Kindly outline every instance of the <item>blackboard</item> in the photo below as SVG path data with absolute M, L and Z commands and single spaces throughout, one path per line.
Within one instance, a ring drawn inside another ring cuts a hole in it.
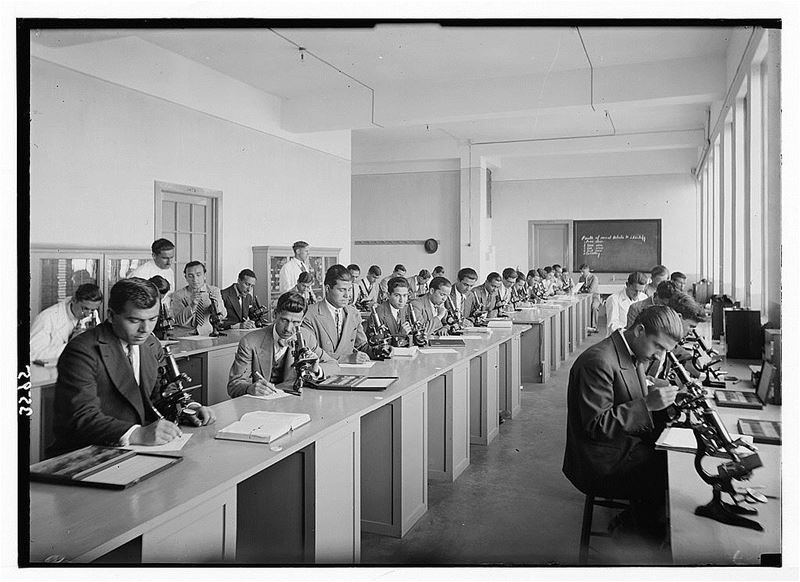
M 661 263 L 661 219 L 638 219 L 636 220 L 590 220 L 573 222 L 573 243 L 574 265 L 576 269 L 582 264 L 587 264 L 594 272 L 617 273 L 629 273 L 635 271 L 649 272 L 653 267 Z

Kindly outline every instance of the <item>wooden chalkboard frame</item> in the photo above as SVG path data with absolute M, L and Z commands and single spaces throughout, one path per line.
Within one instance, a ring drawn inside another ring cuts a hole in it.
M 573 255 L 572 257 L 575 270 L 580 263 L 579 256 L 579 250 L 580 246 L 577 239 L 579 229 L 577 228 L 579 224 L 623 223 L 655 223 L 658 239 L 658 244 L 656 249 L 657 259 L 656 265 L 662 264 L 662 219 L 657 218 L 651 219 L 608 219 L 586 220 L 572 220 L 572 237 Z M 613 274 L 629 272 L 627 271 L 604 271 L 592 269 L 592 272 Z

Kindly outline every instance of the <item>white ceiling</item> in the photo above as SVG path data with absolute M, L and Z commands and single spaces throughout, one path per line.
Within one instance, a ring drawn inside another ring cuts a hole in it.
M 353 163 L 358 163 L 359 153 L 400 143 L 435 141 L 445 139 L 462 142 L 504 141 L 668 131 L 703 128 L 712 95 L 705 103 L 688 89 L 685 96 L 650 94 L 646 97 L 589 106 L 589 64 L 576 27 L 443 27 L 437 24 L 389 24 L 366 28 L 199 29 L 69 30 L 44 30 L 32 35 L 32 41 L 55 49 L 132 35 L 283 99 L 286 130 L 293 131 L 353 129 Z M 580 32 L 598 79 L 602 80 L 603 71 L 614 71 L 645 66 L 657 72 L 662 66 L 669 81 L 699 82 L 696 71 L 681 79 L 681 59 L 715 59 L 723 64 L 733 29 L 718 27 L 581 27 Z M 517 103 L 503 107 L 496 95 L 521 90 Z M 627 79 L 631 95 L 639 91 L 637 75 Z M 373 95 L 362 84 L 374 89 L 373 113 L 365 110 Z M 540 106 L 545 87 L 550 92 L 548 106 Z M 297 44 L 312 52 L 301 61 Z M 495 93 L 475 91 L 474 87 L 494 89 Z M 446 115 L 448 102 L 458 114 Z M 321 112 L 315 117 L 305 115 L 309 111 Z

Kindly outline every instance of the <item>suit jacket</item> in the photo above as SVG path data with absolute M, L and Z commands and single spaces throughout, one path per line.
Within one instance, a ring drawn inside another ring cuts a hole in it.
M 460 307 L 457 302 L 457 296 L 458 292 L 454 283 L 451 288 L 450 298 L 454 307 L 458 313 L 460 318 L 464 316 L 463 310 L 466 299 L 469 294 L 469 292 L 465 295 L 463 295 L 461 301 Z
M 213 296 L 216 302 L 223 321 L 227 318 L 227 310 L 221 296 L 219 288 L 207 284 L 208 296 L 203 295 L 200 311 L 205 314 L 205 320 L 202 326 L 198 326 L 196 321 L 195 312 L 191 307 L 192 291 L 187 286 L 175 291 L 172 300 L 172 310 L 176 325 L 174 335 L 178 336 L 196 334 L 205 335 L 213 332 L 213 327 L 210 322 L 211 303 L 209 297 Z
M 433 305 L 428 295 L 415 299 L 409 303 L 409 307 L 413 309 L 418 321 L 423 325 L 423 328 L 427 335 L 438 335 L 442 334 L 446 331 L 440 318 L 433 315 L 432 310 L 437 309 Z
M 647 299 L 631 304 L 628 310 L 627 315 L 626 324 L 626 328 L 630 328 L 633 324 L 636 318 L 641 312 L 650 307 L 656 305 L 652 297 L 648 297 Z
M 632 358 L 619 332 L 614 332 L 608 337 L 586 350 L 577 358 L 570 371 L 567 398 L 567 435 L 563 466 L 563 472 L 576 487 L 585 493 L 592 493 L 599 479 L 623 472 L 636 447 L 652 448 L 655 439 L 653 418 L 645 404 L 646 386 L 642 386 Z
M 428 283 L 422 283 L 419 278 L 419 276 L 413 276 L 407 279 L 409 286 L 409 293 L 414 297 L 421 297 L 428 293 L 429 286 Z M 387 291 L 388 289 L 388 281 L 387 283 Z
M 491 293 L 487 292 L 484 286 L 481 285 L 472 289 L 465 300 L 463 311 L 463 317 L 470 325 L 474 325 L 473 315 L 478 311 L 488 311 L 488 317 L 495 317 L 499 314 L 496 306 L 498 299 L 497 293 L 493 292 Z
M 391 307 L 387 301 L 376 306 L 376 311 L 382 324 L 386 326 L 393 337 L 398 337 L 407 338 L 408 334 L 402 329 L 401 324 L 406 321 L 408 321 L 408 304 L 402 309 L 400 309 L 398 315 L 399 321 L 394 318 L 391 311 Z
M 274 340 L 273 335 L 274 323 L 247 334 L 239 342 L 235 358 L 230 370 L 227 388 L 228 393 L 232 398 L 244 395 L 251 384 L 256 381 L 256 372 L 260 373 L 269 382 L 272 370 L 274 354 Z M 281 383 L 293 382 L 297 375 L 293 367 L 293 347 L 291 343 L 283 360 Z M 338 365 L 327 354 L 322 353 L 319 363 L 324 375 L 334 373 L 338 370 Z M 317 353 L 317 340 L 306 330 L 301 330 L 308 347 Z
M 317 345 L 315 352 L 319 357 L 324 352 L 332 359 L 338 362 L 354 362 L 353 354 L 355 350 L 362 351 L 372 356 L 372 352 L 367 342 L 366 335 L 362 326 L 362 319 L 360 314 L 351 304 L 342 309 L 345 316 L 340 339 L 337 343 L 337 332 L 334 320 L 324 300 L 309 306 L 304 318 L 302 326 L 315 337 Z
M 110 322 L 105 322 L 83 333 L 68 344 L 58 361 L 58 377 L 55 389 L 54 445 L 49 454 L 58 454 L 93 444 L 104 445 L 116 445 L 121 437 L 135 424 L 146 425 L 158 419 L 149 401 L 158 380 L 158 367 L 164 363 L 164 352 L 158 340 L 151 334 L 140 347 L 140 387 L 136 382 L 132 368 L 118 338 L 113 332 Z
M 226 329 L 230 328 L 243 322 L 248 315 L 250 308 L 255 302 L 253 295 L 247 294 L 244 299 L 245 307 L 244 313 L 242 310 L 241 300 L 239 299 L 238 292 L 236 288 L 236 284 L 231 285 L 220 292 L 227 315 L 223 322 L 222 328 Z

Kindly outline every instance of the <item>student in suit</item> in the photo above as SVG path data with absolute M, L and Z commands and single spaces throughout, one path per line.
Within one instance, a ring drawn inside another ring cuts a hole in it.
M 359 285 L 361 269 L 358 264 L 351 264 L 346 267 L 350 273 L 352 280 L 352 284 L 353 288 L 350 297 L 350 305 L 355 305 L 358 285 Z
M 388 276 L 382 279 L 379 284 L 379 294 L 378 301 L 381 302 L 385 301 L 388 295 L 388 282 L 391 278 L 398 277 L 405 277 L 407 271 L 404 265 L 400 264 L 396 264 L 394 268 L 393 272 Z
M 498 312 L 496 306 L 500 287 L 502 287 L 502 280 L 500 274 L 496 272 L 492 272 L 488 275 L 484 284 L 473 289 L 467 297 L 464 305 L 463 314 L 465 321 L 468 325 L 475 325 L 480 313 L 486 313 L 486 317 L 496 317 Z
M 292 248 L 294 256 L 288 259 L 279 272 L 279 291 L 281 294 L 290 290 L 297 282 L 299 276 L 301 272 L 311 271 L 308 261 L 309 253 L 309 244 L 303 240 L 294 242 Z
M 55 411 L 54 430 L 56 442 L 50 454 L 58 454 L 89 445 L 126 446 L 130 444 L 159 445 L 170 441 L 182 433 L 177 425 L 161 418 L 152 405 L 152 396 L 158 385 L 158 368 L 165 363 L 164 352 L 159 342 L 151 333 L 158 319 L 160 306 L 159 292 L 151 282 L 138 278 L 118 280 L 110 291 L 107 320 L 95 328 L 86 332 L 68 344 L 58 362 L 58 376 L 55 392 Z M 198 409 L 193 424 L 202 425 L 214 422 L 215 416 L 211 410 L 193 402 L 189 407 Z
M 590 294 L 592 297 L 590 312 L 590 324 L 588 328 L 590 333 L 597 333 L 599 310 L 601 304 L 601 300 L 599 290 L 599 281 L 596 275 L 590 272 L 590 268 L 587 264 L 583 264 L 578 268 L 581 273 L 579 280 L 582 285 L 578 293 L 583 293 Z
M 376 265 L 372 265 L 368 270 L 367 274 L 354 289 L 355 293 L 354 305 L 361 311 L 368 311 L 371 305 L 378 301 L 379 293 L 379 280 L 382 274 L 380 267 Z
M 277 384 L 295 381 L 296 373 L 294 366 L 294 343 L 297 332 L 301 327 L 307 304 L 301 295 L 290 291 L 280 296 L 277 302 L 273 322 L 265 327 L 241 338 L 229 376 L 227 391 L 232 398 L 248 394 L 259 396 L 267 395 L 278 391 Z M 315 364 L 313 371 L 317 380 L 337 371 L 338 365 L 323 352 Z M 316 338 L 306 330 L 301 330 L 307 346 L 313 351 L 317 349 Z
M 344 266 L 338 264 L 330 267 L 326 273 L 324 283 L 325 295 L 324 300 L 309 307 L 306 313 L 302 324 L 315 338 L 318 346 L 316 352 L 321 358 L 323 351 L 333 360 L 343 363 L 363 363 L 369 360 L 372 354 L 363 328 L 360 314 L 353 306 L 349 305 L 349 297 L 352 290 L 350 274 Z
M 84 283 L 78 287 L 70 298 L 59 302 L 45 309 L 35 317 L 30 329 L 30 360 L 53 360 L 60 355 L 69 341 L 83 330 L 78 324 L 88 322 L 102 305 L 102 293 L 97 285 L 90 283 Z
M 290 291 L 301 295 L 305 300 L 307 305 L 312 305 L 318 302 L 318 300 L 312 288 L 314 279 L 313 273 L 307 271 L 300 273 L 297 283 Z
M 529 290 L 525 275 L 521 271 L 517 271 L 517 278 L 512 290 L 511 304 L 516 307 L 517 304 L 529 302 Z
M 545 297 L 551 297 L 555 295 L 557 291 L 560 287 L 560 285 L 557 285 L 552 267 L 547 266 L 539 272 L 542 274 L 542 281 L 545 291 Z
M 645 309 L 654 305 L 660 305 L 668 304 L 670 299 L 677 291 L 676 286 L 670 281 L 662 281 L 659 285 L 655 294 L 652 296 L 632 304 L 628 310 L 626 323 L 626 327 L 630 327 L 633 323 L 640 312 Z
M 666 476 L 665 454 L 653 448 L 656 437 L 654 415 L 673 404 L 678 388 L 658 379 L 648 390 L 644 369 L 646 364 L 666 351 L 673 349 L 682 336 L 683 331 L 679 316 L 667 306 L 656 306 L 642 312 L 631 329 L 614 331 L 611 335 L 583 352 L 576 360 L 570 371 L 567 396 L 567 436 L 563 467 L 564 474 L 583 493 L 618 499 L 631 499 L 634 518 L 638 525 L 655 527 L 663 516 Z
M 443 266 L 436 266 L 431 273 L 432 277 L 445 277 L 445 270 Z
M 498 291 L 498 304 L 506 307 L 510 306 L 512 298 L 512 290 L 517 280 L 517 272 L 515 268 L 507 267 L 502 272 L 502 277 L 500 289 Z
M 249 317 L 249 311 L 251 306 L 257 303 L 253 293 L 257 279 L 254 272 L 249 269 L 244 269 L 238 274 L 237 282 L 226 288 L 221 291 L 221 296 L 228 315 L 223 322 L 223 328 L 227 329 L 233 327 L 240 329 L 253 329 L 257 326 Z
M 463 318 L 464 314 L 463 308 L 467 297 L 478 280 L 477 272 L 473 268 L 466 267 L 459 270 L 457 274 L 457 282 L 452 286 L 451 295 L 451 299 L 459 318 Z
M 408 310 L 409 290 L 408 281 L 401 277 L 396 277 L 389 280 L 387 287 L 389 295 L 387 301 L 379 304 L 376 308 L 377 315 L 382 324 L 386 326 L 394 339 L 394 344 L 398 346 L 408 346 L 408 336 L 412 329 L 408 319 Z
M 422 297 L 428 293 L 428 287 L 431 280 L 431 275 L 429 271 L 425 269 L 422 269 L 417 276 L 412 277 L 408 279 L 409 289 L 410 296 L 416 297 Z M 388 282 L 387 284 L 387 293 L 388 291 Z
M 639 272 L 634 272 L 629 275 L 625 287 L 617 293 L 611 295 L 607 298 L 605 303 L 607 319 L 607 326 L 609 333 L 619 329 L 624 329 L 627 324 L 627 312 L 631 305 L 647 298 L 643 291 L 647 281 L 647 275 Z
M 668 299 L 660 299 L 660 304 L 669 306 L 679 315 L 683 329 L 683 340 L 699 325 L 706 320 L 705 310 L 688 294 L 674 289 Z M 692 373 L 699 375 L 700 371 L 694 368 L 692 362 L 693 351 L 680 344 L 671 351 L 678 360 Z M 666 354 L 662 358 L 653 362 L 648 368 L 647 375 L 657 377 L 663 370 Z M 672 285 L 671 281 L 664 281 L 659 286 L 656 296 L 660 294 L 666 285 Z
M 670 278 L 669 270 L 664 265 L 658 265 L 651 270 L 650 277 L 650 281 L 644 290 L 645 295 L 652 297 L 655 293 L 657 288 L 660 283 Z
M 670 279 L 676 286 L 679 291 L 685 291 L 686 281 L 687 283 L 687 278 L 685 274 L 681 272 L 677 271 L 670 274 Z
M 206 335 L 214 331 L 211 322 L 212 305 L 211 298 L 213 297 L 219 317 L 223 321 L 228 315 L 219 288 L 206 284 L 206 268 L 204 264 L 198 261 L 190 261 L 184 268 L 184 276 L 188 285 L 174 292 L 172 300 L 172 312 L 176 323 L 175 336 L 188 335 Z
M 541 277 L 537 269 L 530 269 L 527 274 L 526 279 L 529 292 L 528 297 L 531 302 L 538 303 L 543 301 L 545 296 L 545 288 Z
M 449 280 L 443 277 L 437 277 L 431 281 L 430 287 L 428 292 L 425 296 L 412 300 L 409 307 L 413 309 L 417 319 L 428 336 L 445 334 L 447 330 L 443 325 L 442 321 L 447 312 L 446 308 L 444 304 L 445 300 L 450 294 L 452 285 Z

